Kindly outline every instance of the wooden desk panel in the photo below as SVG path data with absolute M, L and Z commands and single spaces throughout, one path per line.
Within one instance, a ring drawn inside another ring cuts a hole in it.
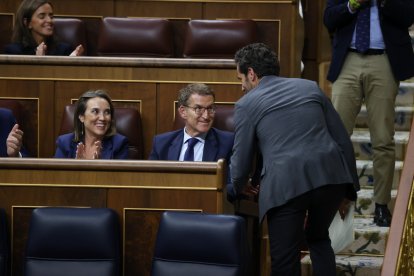
M 161 212 L 165 210 L 200 211 L 215 213 L 232 212 L 225 198 L 223 186 L 225 182 L 224 161 L 212 162 L 130 161 L 118 161 L 108 160 L 96 161 L 45 159 L 34 159 L 0 158 L 0 207 L 5 209 L 10 222 L 13 269 L 13 275 L 20 275 L 29 226 L 30 215 L 33 208 L 45 206 L 107 207 L 115 210 L 119 214 L 122 231 L 124 275 L 149 275 L 152 253 Z

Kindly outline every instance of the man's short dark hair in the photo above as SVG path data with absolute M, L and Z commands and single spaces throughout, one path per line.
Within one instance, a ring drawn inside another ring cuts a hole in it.
M 270 47 L 265 44 L 261 43 L 253 43 L 255 44 L 250 44 L 238 50 L 235 55 L 235 61 L 238 66 L 240 73 L 246 75 L 248 71 L 248 68 L 252 68 L 256 74 L 260 78 L 269 75 L 279 75 L 280 71 L 279 61 L 276 54 Z
M 191 95 L 196 94 L 203 96 L 212 96 L 214 101 L 215 99 L 215 95 L 213 91 L 210 87 L 203 83 L 192 83 L 183 88 L 179 91 L 178 100 L 177 98 L 178 103 L 178 107 L 188 105 L 188 101 Z

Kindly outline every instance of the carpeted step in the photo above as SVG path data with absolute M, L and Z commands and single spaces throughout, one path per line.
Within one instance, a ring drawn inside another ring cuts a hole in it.
M 375 183 L 373 176 L 373 162 L 369 160 L 357 160 L 356 163 L 357 168 L 359 177 L 360 184 L 362 188 L 366 187 L 370 187 L 372 188 Z M 393 184 L 392 188 L 397 189 L 399 184 L 401 174 L 403 167 L 403 162 L 401 161 L 396 161 L 395 163 L 395 167 L 393 183 Z
M 410 79 L 410 80 L 403 82 L 400 83 L 399 91 L 397 96 L 396 99 L 396 106 L 412 106 L 414 103 L 414 79 Z
M 338 254 L 354 255 L 361 254 L 378 255 L 382 256 L 385 252 L 386 241 L 387 241 L 389 231 L 389 227 L 379 227 L 373 223 L 373 218 L 354 217 L 354 230 L 355 240 L 347 247 Z
M 340 255 L 336 255 L 336 261 L 337 271 L 336 275 L 345 276 L 380 276 L 380 272 L 383 260 L 383 257 L 373 256 L 358 256 Z M 312 276 L 312 272 L 311 263 L 309 255 L 302 258 L 302 271 L 301 276 Z
M 361 189 L 358 193 L 358 197 L 355 208 L 355 215 L 364 216 L 372 216 L 374 215 L 375 205 L 374 201 L 372 200 L 373 196 L 373 189 Z M 394 207 L 396 199 L 397 191 L 398 190 L 392 190 L 391 193 L 391 200 L 388 206 L 391 212 L 393 212 Z

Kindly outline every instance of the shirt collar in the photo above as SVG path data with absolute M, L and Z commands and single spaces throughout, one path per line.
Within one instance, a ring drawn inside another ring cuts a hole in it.
M 185 128 L 183 129 L 184 135 L 183 144 L 184 144 L 191 138 L 193 138 L 188 134 L 187 133 Z M 199 136 L 194 137 L 197 138 L 201 143 L 205 143 L 205 140 L 207 133 L 204 133 Z

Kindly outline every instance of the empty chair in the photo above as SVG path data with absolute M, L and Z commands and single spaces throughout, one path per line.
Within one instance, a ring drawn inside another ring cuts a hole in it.
M 172 57 L 174 53 L 172 28 L 171 24 L 167 19 L 147 18 L 125 18 L 107 17 L 103 20 L 99 36 L 98 49 L 98 55 L 105 56 L 141 57 Z
M 151 276 L 209 276 L 213 275 L 228 276 L 236 276 L 249 275 L 248 271 L 249 258 L 244 219 L 238 216 L 205 214 L 201 213 L 179 212 L 164 212 L 162 216 L 157 235 L 152 266 Z
M 216 112 L 214 118 L 213 127 L 217 128 L 218 129 L 227 131 L 234 132 L 234 119 L 233 121 L 234 113 L 234 105 L 224 105 L 216 104 Z M 183 128 L 185 124 L 185 121 L 177 114 L 174 121 L 173 126 L 173 130 Z
M 59 40 L 59 41 L 67 43 L 71 45 L 75 49 L 78 45 L 82 44 L 84 51 L 84 55 L 88 54 L 87 53 L 86 32 L 84 24 L 82 20 L 75 18 L 58 18 L 54 17 L 54 27 L 55 33 Z
M 137 109 L 133 108 L 121 107 L 115 107 L 114 114 L 116 125 L 117 132 L 127 137 L 129 142 L 129 159 L 143 159 L 144 150 L 143 147 L 143 134 L 141 118 L 140 114 Z M 63 113 L 59 135 L 62 135 L 68 133 L 73 132 L 73 120 L 76 106 L 73 103 L 72 105 L 66 105 Z
M 252 20 L 192 20 L 189 21 L 185 38 L 183 56 L 186 58 L 226 58 L 233 59 L 237 50 L 251 43 L 256 42 L 256 36 L 257 30 L 256 23 Z
M 7 218 L 6 214 L 4 210 L 5 209 L 0 209 L 0 276 L 4 276 L 9 275 L 10 261 L 10 242 L 8 233 Z
M 120 237 L 118 216 L 113 210 L 105 208 L 38 208 L 33 211 L 30 223 L 30 228 L 28 237 L 26 253 L 24 261 L 24 276 L 30 276 L 111 276 L 120 275 Z

